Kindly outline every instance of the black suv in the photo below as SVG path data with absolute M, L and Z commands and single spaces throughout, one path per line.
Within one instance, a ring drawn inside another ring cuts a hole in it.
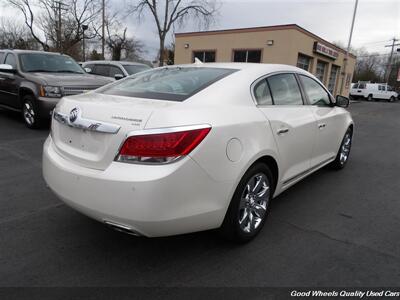
M 50 113 L 63 95 L 64 96 L 73 95 L 96 89 L 114 80 L 103 77 L 87 74 L 71 57 L 62 54 L 38 51 L 14 50 L 0 50 L 0 106 L 13 110 L 21 111 L 26 125 L 30 128 L 36 128 L 50 118 Z

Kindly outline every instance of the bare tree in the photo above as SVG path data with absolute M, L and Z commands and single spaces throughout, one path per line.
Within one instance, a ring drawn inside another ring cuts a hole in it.
M 172 27 L 175 25 L 182 26 L 189 18 L 197 21 L 199 25 L 203 25 L 208 26 L 214 19 L 218 11 L 218 4 L 216 0 L 132 0 L 132 4 L 130 12 L 139 16 L 142 16 L 145 11 L 150 12 L 156 24 L 159 38 L 159 62 L 160 66 L 164 65 L 165 49 L 165 40 Z
M 116 12 L 114 13 L 110 13 L 105 16 L 105 43 L 112 56 L 112 60 L 116 60 L 118 61 L 124 58 L 129 60 L 140 61 L 142 60 L 141 56 L 144 52 L 144 45 L 138 40 L 132 37 L 128 36 L 128 28 L 123 26 L 121 14 Z M 94 26 L 96 34 L 100 39 L 102 36 L 102 32 L 100 31 L 101 26 Z
M 41 34 L 36 32 L 39 30 L 36 26 L 35 21 L 36 17 L 33 11 L 33 7 L 38 4 L 36 1 L 26 0 L 7 0 L 9 4 L 10 4 L 19 10 L 22 14 L 24 18 L 25 25 L 28 27 L 33 38 L 42 46 L 43 50 L 48 51 L 50 48 L 49 44 L 48 44 L 44 38 L 39 35 Z
M 28 30 L 24 25 L 17 22 L 17 21 L 10 19 L 3 18 L 0 19 L 0 48 L 23 49 L 39 49 L 39 44 L 33 38 Z
M 384 58 L 381 54 L 377 53 L 369 53 L 365 48 L 360 48 L 353 50 L 357 57 L 357 59 L 354 72 L 353 81 L 368 81 L 379 82 L 383 80 L 383 72 L 385 63 Z
M 95 37 L 96 33 L 94 29 L 95 20 L 100 16 L 101 10 L 99 1 L 95 0 L 64 0 L 61 9 L 61 19 L 58 11 L 57 2 L 53 0 L 5 0 L 20 11 L 24 18 L 25 24 L 31 33 L 32 37 L 40 44 L 45 51 L 57 50 L 66 53 L 78 55 L 76 52 L 78 48 L 83 38 L 83 25 L 88 25 L 89 27 L 85 34 L 85 39 L 90 39 Z M 59 23 L 61 20 L 62 30 L 60 31 Z

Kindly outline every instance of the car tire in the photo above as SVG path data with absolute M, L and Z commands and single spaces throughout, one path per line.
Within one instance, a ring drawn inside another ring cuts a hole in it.
M 263 163 L 257 163 L 249 168 L 240 181 L 233 196 L 222 225 L 219 230 L 220 234 L 225 238 L 234 242 L 243 243 L 250 241 L 260 232 L 265 222 L 269 212 L 270 204 L 274 190 L 274 179 L 269 167 Z
M 393 96 L 392 95 L 388 101 L 389 102 L 395 102 L 395 97 Z
M 31 129 L 36 129 L 40 127 L 42 123 L 36 106 L 34 97 L 30 95 L 27 95 L 23 97 L 22 112 L 23 119 L 26 126 Z
M 333 169 L 340 170 L 344 168 L 347 163 L 350 154 L 352 142 L 353 133 L 351 128 L 348 128 L 341 142 L 339 150 L 335 159 L 330 165 Z
M 367 101 L 373 101 L 373 97 L 372 94 L 369 94 L 367 98 Z

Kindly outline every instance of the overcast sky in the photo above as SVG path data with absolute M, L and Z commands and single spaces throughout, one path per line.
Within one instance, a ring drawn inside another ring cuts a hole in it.
M 259 0 L 240 1 L 236 0 L 222 0 L 220 12 L 215 24 L 210 25 L 209 30 L 248 27 L 295 23 L 329 41 L 337 41 L 347 44 L 355 0 Z M 352 45 L 356 47 L 364 47 L 369 51 L 376 51 L 382 53 L 388 52 L 390 48 L 383 48 L 395 36 L 400 39 L 400 0 L 359 0 Z M 139 23 L 136 17 L 127 17 L 126 22 L 129 34 L 137 37 L 145 44 L 148 51 L 147 57 L 153 59 L 158 49 L 158 40 L 154 23 L 149 14 L 145 16 Z M 112 9 L 119 9 L 131 0 L 109 0 Z M 184 28 L 176 28 L 176 32 L 196 31 L 200 29 L 189 21 Z M 0 9 L 0 17 L 12 13 L 9 9 Z M 172 34 L 168 40 L 172 41 Z

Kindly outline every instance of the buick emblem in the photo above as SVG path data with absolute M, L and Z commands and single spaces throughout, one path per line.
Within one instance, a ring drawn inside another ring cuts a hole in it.
M 78 117 L 79 113 L 79 108 L 77 107 L 73 109 L 72 109 L 69 115 L 69 121 L 72 123 L 76 121 Z

